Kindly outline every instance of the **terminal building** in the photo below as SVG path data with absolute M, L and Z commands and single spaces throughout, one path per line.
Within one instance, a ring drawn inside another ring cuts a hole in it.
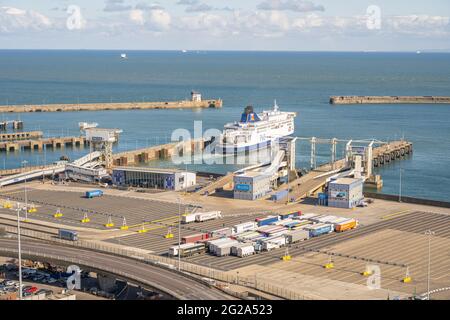
M 332 207 L 343 208 L 354 208 L 364 199 L 363 192 L 364 179 L 347 178 L 342 178 L 329 182 L 328 187 L 328 206 Z
M 161 169 L 137 167 L 118 167 L 113 169 L 112 179 L 114 185 L 121 186 L 126 186 L 148 188 L 153 188 L 178 191 L 192 187 L 196 185 L 196 173 L 183 171 L 174 169 Z
M 234 176 L 234 198 L 244 200 L 254 200 L 259 199 L 263 197 L 268 194 L 271 190 L 271 176 L 266 174 L 262 174 L 258 172 L 249 172 Z
M 266 196 L 281 185 L 287 183 L 289 172 L 295 171 L 295 145 L 298 138 L 292 137 L 283 137 L 278 144 L 279 148 L 271 148 L 271 157 L 270 161 L 248 167 L 236 172 L 233 179 L 234 185 L 234 198 L 244 200 L 255 200 L 260 199 Z

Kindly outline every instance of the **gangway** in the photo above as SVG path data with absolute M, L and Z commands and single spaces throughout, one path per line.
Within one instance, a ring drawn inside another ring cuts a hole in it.
M 101 154 L 100 152 L 93 152 L 81 158 L 76 160 L 72 163 L 64 164 L 60 164 L 52 166 L 42 169 L 38 169 L 27 172 L 21 173 L 14 175 L 5 177 L 0 179 L 0 187 L 2 187 L 13 184 L 25 181 L 43 177 L 44 176 L 49 176 L 65 172 L 69 167 L 78 172 L 76 173 L 80 173 L 84 172 L 86 174 L 97 177 L 103 177 L 106 173 L 101 169 L 90 169 L 89 167 L 85 168 L 87 166 L 93 161 L 96 163 Z

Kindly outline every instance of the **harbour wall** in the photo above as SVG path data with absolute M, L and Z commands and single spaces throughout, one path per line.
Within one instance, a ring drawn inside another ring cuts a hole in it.
M 436 200 L 424 199 L 409 197 L 402 196 L 401 198 L 401 202 L 407 203 L 424 205 L 433 206 L 437 207 L 450 208 L 450 202 L 440 201 Z M 368 198 L 378 199 L 398 202 L 399 200 L 399 196 L 397 195 L 392 195 L 384 194 L 369 192 L 364 192 L 364 196 Z
M 330 99 L 330 104 L 339 105 L 362 104 L 450 104 L 450 97 L 440 96 L 331 96 Z
M 0 113 L 17 113 L 40 112 L 63 112 L 86 111 L 118 110 L 134 110 L 157 109 L 175 109 L 206 108 L 221 108 L 223 105 L 223 101 L 219 99 L 210 99 L 212 100 L 192 101 L 188 100 L 161 102 L 134 102 L 112 103 L 102 103 L 80 104 L 57 104 L 35 105 L 22 105 L 0 106 Z

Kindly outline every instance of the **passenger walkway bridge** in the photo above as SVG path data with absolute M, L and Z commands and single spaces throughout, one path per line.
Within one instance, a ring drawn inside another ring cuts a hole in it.
M 77 160 L 72 163 L 66 163 L 54 165 L 25 172 L 20 173 L 2 178 L 0 178 L 0 187 L 2 187 L 13 184 L 47 176 L 53 176 L 64 172 L 68 170 L 77 174 L 94 175 L 103 175 L 103 170 L 89 168 L 90 164 L 98 162 L 98 160 L 101 156 L 101 152 L 93 152 Z

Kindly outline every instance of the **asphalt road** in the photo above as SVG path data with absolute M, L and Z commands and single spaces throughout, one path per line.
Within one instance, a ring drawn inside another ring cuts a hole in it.
M 155 288 L 170 294 L 174 293 L 183 299 L 192 300 L 228 300 L 234 298 L 216 289 L 209 287 L 189 278 L 174 272 L 149 265 L 145 263 L 122 257 L 114 256 L 96 252 L 74 248 L 66 247 L 41 242 L 22 240 L 22 250 L 32 252 L 34 256 L 38 257 L 45 254 L 54 256 L 58 256 L 61 260 L 68 259 L 68 260 L 76 258 L 83 266 L 95 266 L 95 268 L 107 271 L 113 269 L 137 277 L 134 279 L 143 279 L 149 284 L 155 284 Z M 0 247 L 13 250 L 17 249 L 17 240 L 5 239 L 0 239 Z M 0 255 L 5 255 L 4 251 L 0 251 Z

